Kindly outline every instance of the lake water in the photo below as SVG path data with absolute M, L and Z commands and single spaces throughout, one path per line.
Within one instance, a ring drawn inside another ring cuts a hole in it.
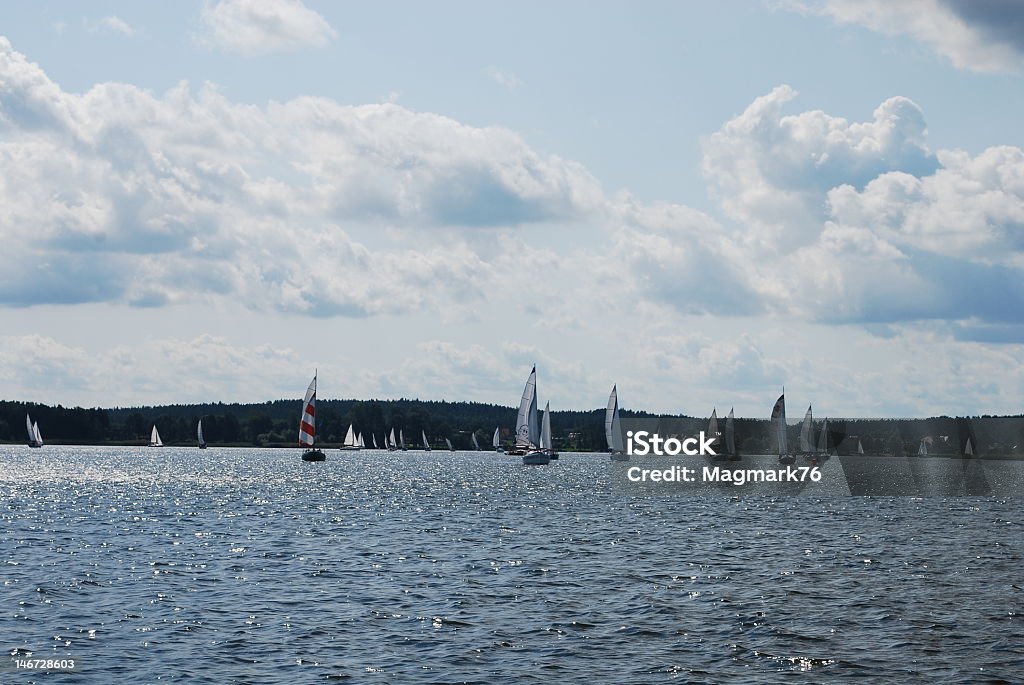
M 910 497 L 630 496 L 606 455 L 565 455 L 547 467 L 523 467 L 518 459 L 490 453 L 329 452 L 325 464 L 302 463 L 297 450 L 0 447 L 0 491 L 3 495 L 0 571 L 0 639 L 6 652 L 22 657 L 74 656 L 77 672 L 58 674 L 0 671 L 1 682 L 383 683 L 720 682 L 822 682 L 859 677 L 897 682 L 1020 682 L 1024 674 L 1024 532 L 1021 499 L 1003 494 L 974 497 Z

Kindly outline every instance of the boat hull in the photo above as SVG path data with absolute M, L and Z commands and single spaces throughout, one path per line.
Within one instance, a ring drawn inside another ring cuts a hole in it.
M 312 449 L 302 453 L 302 460 L 310 462 L 318 462 L 326 460 L 326 456 L 323 451 L 316 449 Z
M 548 454 L 541 452 L 530 452 L 523 455 L 523 465 L 545 465 L 549 464 L 551 459 Z
M 344 451 L 358 451 L 362 448 L 359 447 L 351 446 L 343 446 L 339 448 L 339 450 Z

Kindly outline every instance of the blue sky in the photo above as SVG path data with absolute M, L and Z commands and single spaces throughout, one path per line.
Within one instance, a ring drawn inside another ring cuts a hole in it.
M 739 415 L 765 415 L 783 382 L 792 401 L 832 415 L 906 415 L 1019 412 L 1024 388 L 1024 158 L 1023 48 L 1012 29 L 1024 14 L 1009 3 L 948 0 L 694 3 L 323 3 L 288 0 L 233 0 L 201 3 L 10 3 L 0 6 L 0 227 L 9 248 L 0 257 L 0 397 L 90 405 L 262 399 L 301 394 L 311 366 L 319 366 L 325 396 L 446 398 L 513 403 L 532 362 L 553 408 L 599 407 L 615 381 L 624 406 L 700 414 L 735 405 Z

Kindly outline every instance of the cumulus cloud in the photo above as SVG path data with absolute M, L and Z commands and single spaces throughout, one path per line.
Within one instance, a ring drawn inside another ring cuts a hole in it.
M 204 32 L 201 39 L 209 45 L 228 51 L 250 56 L 280 52 L 289 52 L 312 46 L 317 47 L 324 46 L 336 37 L 337 33 L 321 15 L 305 6 L 300 0 L 221 0 L 217 2 L 204 4 L 200 17 Z
M 858 24 L 887 35 L 907 35 L 948 58 L 957 68 L 981 72 L 1020 71 L 1024 64 L 1024 5 L 1013 0 L 902 0 L 898 2 L 883 0 L 812 0 L 783 3 L 788 7 L 804 12 L 827 16 L 841 24 Z
M 161 96 L 122 83 L 98 84 L 82 95 L 67 93 L 0 37 L 0 161 L 6 170 L 0 181 L 4 239 L 12 248 L 0 256 L 0 303 L 11 305 L 111 301 L 151 307 L 213 296 L 237 298 L 251 306 L 324 316 L 360 316 L 435 308 L 441 300 L 463 301 L 487 290 L 489 256 L 469 246 L 462 231 L 579 219 L 598 209 L 604 199 L 599 184 L 578 164 L 535 152 L 517 135 L 502 128 L 474 128 L 435 114 L 414 112 L 393 104 L 343 106 L 327 99 L 306 97 L 259 106 L 236 104 L 208 85 L 195 92 L 184 83 Z

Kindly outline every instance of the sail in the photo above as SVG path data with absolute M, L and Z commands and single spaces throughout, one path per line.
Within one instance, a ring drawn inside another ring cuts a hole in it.
M 350 424 L 347 431 L 345 438 L 343 442 L 343 446 L 352 448 L 358 446 L 357 438 L 356 437 L 353 424 Z
M 864 450 L 860 439 L 858 438 L 857 450 L 858 454 L 864 455 Z
M 448 438 L 444 438 L 449 451 L 454 451 L 452 444 Z
M 492 442 L 492 446 L 496 449 L 500 447 L 500 427 L 496 427 L 493 436 Z
M 299 433 L 299 446 L 313 446 L 315 443 L 315 419 L 316 385 L 317 381 L 316 374 L 308 387 L 303 402 L 303 412 L 300 420 Z
M 394 430 L 392 427 L 389 438 L 389 446 L 388 444 L 389 449 L 393 449 L 397 448 L 397 444 Z
M 804 453 L 809 453 L 813 451 L 813 447 L 812 430 L 813 426 L 812 407 L 809 405 L 802 424 L 800 435 L 800 451 Z
M 26 425 L 28 440 L 31 444 L 35 442 L 35 437 L 34 433 L 33 424 L 29 414 L 26 414 Z
M 926 439 L 922 439 L 919 446 L 918 455 L 924 456 L 928 456 L 928 450 L 927 446 Z
M 726 421 L 725 437 L 727 453 L 730 455 L 736 454 L 735 443 L 734 412 L 734 408 L 731 408 Z
M 964 451 L 964 455 L 969 456 L 974 454 L 974 452 L 970 437 L 968 437 L 965 446 Z M 38 441 L 41 445 L 42 441 L 41 438 L 38 438 Z
M 151 435 L 150 446 L 162 446 L 163 444 L 159 434 L 156 426 L 154 424 L 152 428 Z
M 778 399 L 775 404 L 772 411 L 771 419 L 775 426 L 776 435 L 779 457 L 784 456 L 788 454 L 788 445 L 786 431 L 785 399 L 784 392 Z
M 421 431 L 422 443 L 425 449 L 429 451 L 431 448 L 425 434 L 425 431 Z
M 536 448 L 539 444 L 539 431 L 536 391 L 536 369 L 534 365 L 524 389 L 517 417 L 516 428 L 516 446 L 524 448 Z
M 35 442 L 38 446 L 42 446 L 44 443 L 40 432 L 39 427 L 37 422 L 33 422 L 33 427 L 32 425 L 33 433 L 33 438 Z M 968 440 L 968 448 L 970 444 Z
M 378 443 L 377 445 L 375 434 L 371 434 L 372 443 L 374 449 L 378 449 Z
M 198 423 L 197 430 L 197 440 L 199 445 L 202 446 L 206 444 L 204 438 L 202 424 L 202 419 L 200 419 Z
M 552 451 L 552 440 L 550 418 L 550 403 L 548 402 L 545 407 L 540 440 L 540 447 L 545 450 Z
M 717 408 L 713 408 L 713 411 L 709 421 L 707 436 L 709 439 L 716 441 L 719 434 L 717 414 Z
M 357 443 L 360 448 L 364 448 L 365 444 L 361 432 L 360 432 L 357 437 Z
M 474 450 L 478 451 L 481 449 L 476 435 L 475 432 L 471 434 L 472 442 L 474 449 Z
M 613 453 L 619 453 L 623 452 L 622 438 L 620 424 L 619 409 L 617 399 L 617 386 L 613 384 L 613 388 L 610 394 L 606 411 L 605 426 L 606 439 L 609 451 Z
M 823 423 L 817 447 L 817 451 L 827 455 L 828 452 L 828 428 L 827 417 L 823 422 Z
M 399 442 L 398 446 L 399 446 L 401 450 L 405 451 L 406 447 L 404 439 L 404 431 L 400 428 L 399 435 Z M 392 430 L 392 441 L 394 441 L 394 435 Z

